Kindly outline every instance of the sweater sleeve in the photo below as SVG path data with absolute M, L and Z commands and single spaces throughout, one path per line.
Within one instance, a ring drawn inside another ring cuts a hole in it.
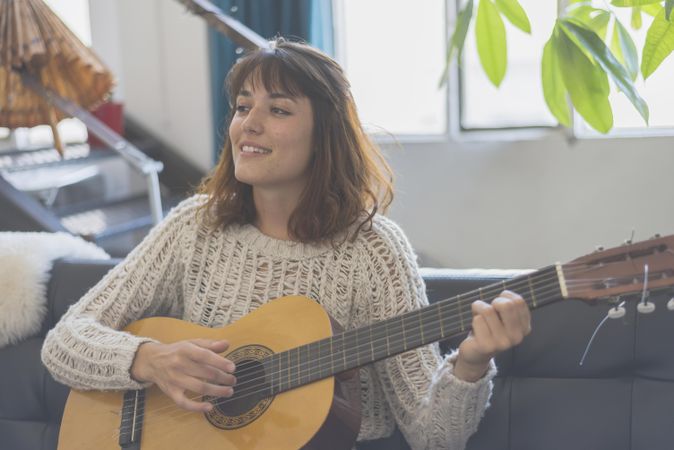
M 443 358 L 440 353 L 439 346 L 436 342 L 375 363 L 375 371 L 397 425 L 413 449 L 464 449 L 469 437 L 475 432 L 488 404 L 492 388 L 492 382 L 496 369 L 492 361 L 486 376 L 475 382 L 468 382 L 453 376 L 453 369 L 457 351 Z M 370 322 L 381 321 L 428 305 L 424 283 L 419 273 L 414 253 L 405 236 L 398 226 L 386 218 L 380 217 L 373 225 L 372 232 L 367 236 L 365 261 L 368 266 L 365 291 L 367 295 L 360 300 L 361 317 Z
M 54 328 L 46 335 L 41 354 L 43 363 L 56 380 L 77 389 L 138 389 L 145 386 L 130 378 L 130 368 L 138 346 L 152 340 L 120 331 L 130 323 L 145 316 L 155 315 L 163 311 L 178 311 L 182 306 L 181 286 L 184 269 L 185 242 L 194 234 L 197 196 L 186 200 L 172 210 L 123 261 L 109 272 L 76 303 L 70 307 Z

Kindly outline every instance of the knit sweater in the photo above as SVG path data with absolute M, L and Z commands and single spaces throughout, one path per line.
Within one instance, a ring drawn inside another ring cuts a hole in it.
M 71 307 L 46 338 L 42 351 L 42 361 L 57 380 L 76 389 L 137 389 L 145 387 L 130 378 L 130 369 L 137 347 L 150 339 L 119 331 L 137 318 L 166 315 L 210 327 L 221 327 L 233 322 L 272 299 L 289 295 L 302 295 L 315 300 L 347 330 L 395 316 L 428 305 L 424 284 L 419 274 L 414 253 L 404 234 L 395 223 L 381 215 L 375 215 L 372 228 L 360 230 L 355 240 L 348 240 L 336 246 L 301 243 L 274 239 L 263 234 L 253 225 L 233 225 L 218 229 L 207 226 L 199 209 L 205 197 L 196 195 L 182 202 L 118 265 Z M 397 424 L 414 449 L 463 449 L 470 435 L 475 431 L 488 403 L 495 369 L 492 363 L 486 376 L 474 383 L 459 380 L 452 374 L 456 352 L 443 358 L 436 343 L 361 368 L 362 418 L 359 441 L 389 436 Z

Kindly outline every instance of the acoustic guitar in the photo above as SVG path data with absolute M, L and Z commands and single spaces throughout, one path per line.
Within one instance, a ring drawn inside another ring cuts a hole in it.
M 156 387 L 135 391 L 118 392 L 70 391 L 60 429 L 58 450 L 169 449 L 347 449 L 353 447 L 360 425 L 360 388 L 357 368 L 421 346 L 468 332 L 471 324 L 471 303 L 478 299 L 489 301 L 505 289 L 519 292 L 532 309 L 565 299 L 597 300 L 621 298 L 632 293 L 637 300 L 645 298 L 647 292 L 674 286 L 674 234 L 594 253 L 565 264 L 556 264 L 531 273 L 484 287 L 381 322 L 343 332 L 316 302 L 304 297 L 285 297 L 271 301 L 240 320 L 223 328 L 208 328 L 171 318 L 149 318 L 132 323 L 125 330 L 136 335 L 151 337 L 165 343 L 196 338 L 227 339 L 231 346 L 224 355 L 236 363 L 237 384 L 232 398 L 204 398 L 215 406 L 209 413 L 189 412 L 179 408 Z

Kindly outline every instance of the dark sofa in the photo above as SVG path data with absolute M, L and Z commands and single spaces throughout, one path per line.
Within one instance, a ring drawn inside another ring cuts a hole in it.
M 497 357 L 499 371 L 491 404 L 476 434 L 469 442 L 469 450 L 629 450 L 670 450 L 674 448 L 674 313 L 665 307 L 670 294 L 652 295 L 657 310 L 649 315 L 636 314 L 631 304 L 624 319 L 608 321 L 598 334 L 584 365 L 579 367 L 579 361 L 592 332 L 607 312 L 608 306 L 590 306 L 580 302 L 566 301 L 553 304 L 533 312 L 533 333 L 517 348 Z M 0 349 L 0 450 L 46 450 L 56 448 L 59 424 L 67 392 L 65 387 L 55 382 L 41 364 L 39 354 L 43 337 L 68 307 L 109 270 L 116 261 L 59 260 L 55 263 L 48 291 L 48 315 L 40 334 L 13 346 Z M 423 271 L 430 301 L 448 298 L 509 276 L 501 272 L 468 270 Z M 359 449 L 407 449 L 400 432 L 388 439 L 359 445 Z M 443 344 L 444 348 L 458 345 L 458 341 Z

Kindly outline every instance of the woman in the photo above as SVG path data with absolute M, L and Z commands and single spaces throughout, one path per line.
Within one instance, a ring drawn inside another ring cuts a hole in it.
M 314 48 L 277 38 L 270 49 L 254 51 L 238 62 L 229 74 L 227 83 L 232 106 L 228 136 L 217 168 L 202 185 L 200 194 L 183 201 L 129 256 L 69 310 L 45 340 L 42 359 L 57 380 L 79 389 L 136 389 L 155 383 L 183 409 L 207 412 L 213 405 L 188 398 L 187 392 L 228 397 L 237 389 L 233 363 L 217 354 L 227 350 L 227 341 L 196 340 L 165 344 L 117 331 L 140 317 L 163 314 L 217 328 L 237 320 L 269 300 L 286 295 L 305 295 L 320 303 L 344 328 L 353 328 L 401 314 L 428 304 L 411 246 L 399 227 L 379 213 L 393 200 L 390 171 L 380 153 L 362 129 L 346 78 L 337 63 Z M 448 357 L 441 357 L 437 344 L 423 347 L 361 369 L 362 419 L 359 441 L 389 436 L 397 424 L 413 448 L 463 448 L 485 411 L 495 370 L 492 359 L 496 353 L 519 343 L 530 330 L 529 312 L 523 299 L 506 291 L 491 303 L 474 302 L 473 332 Z

